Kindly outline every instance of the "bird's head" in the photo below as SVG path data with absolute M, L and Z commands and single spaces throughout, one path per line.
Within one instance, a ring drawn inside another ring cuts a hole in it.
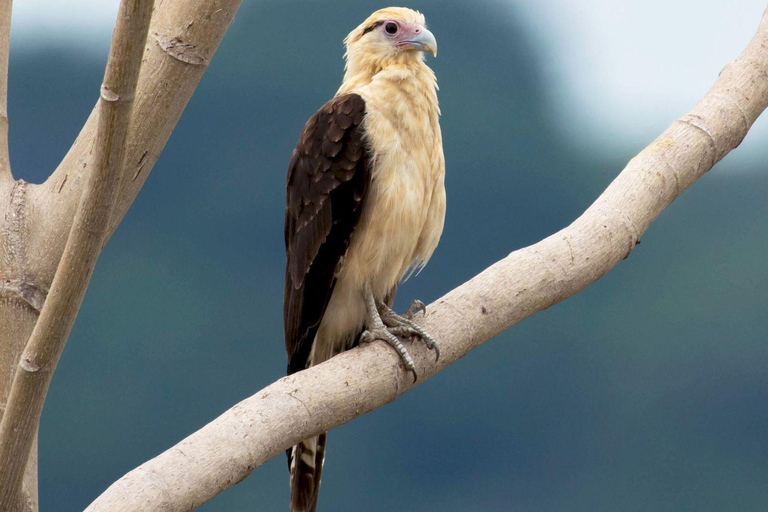
M 437 43 L 433 34 L 427 29 L 424 16 L 417 11 L 399 7 L 389 7 L 375 12 L 345 38 L 347 66 L 348 70 L 356 68 L 369 68 L 382 69 L 394 63 L 408 64 L 414 62 L 423 62 L 423 53 L 428 52 L 437 55 Z

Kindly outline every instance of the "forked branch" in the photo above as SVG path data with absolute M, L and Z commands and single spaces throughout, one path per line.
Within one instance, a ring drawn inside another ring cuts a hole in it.
M 26 510 L 36 510 L 36 456 L 29 446 L 30 425 L 36 425 L 45 391 L 84 288 L 92 268 L 92 258 L 77 255 L 83 248 L 69 234 L 79 230 L 91 248 L 102 246 L 116 228 L 148 176 L 239 7 L 241 0 L 162 0 L 153 13 L 145 47 L 146 17 L 142 14 L 142 32 L 127 36 L 126 53 L 144 55 L 135 93 L 122 87 L 134 71 L 117 67 L 110 71 L 96 107 L 64 159 L 47 181 L 40 186 L 13 179 L 7 165 L 0 169 L 0 260 L 0 303 L 0 416 L 11 415 L 0 427 L 0 504 L 15 492 L 17 482 L 4 475 L 15 475 L 26 463 L 27 475 L 24 482 L 27 499 Z M 6 63 L 11 0 L 0 1 L 0 63 Z M 0 95 L 4 101 L 7 66 L 0 66 Z M 130 109 L 130 125 L 121 121 L 123 108 Z M 8 397 L 14 380 L 22 379 L 12 399 Z M 35 342 L 19 357 L 36 327 Z M 98 178 L 92 178 L 96 168 L 110 172 Z M 38 313 L 45 307 L 51 308 L 38 323 Z M 115 131 L 105 130 L 102 120 L 115 127 Z M 78 276 L 61 277 L 70 272 L 80 272 Z M 146 2 L 130 2 L 145 9 Z M 0 149 L 4 149 L 6 139 L 1 136 Z M 96 196 L 84 190 L 92 186 Z M 55 337 L 58 345 L 46 344 Z M 35 400 L 17 399 L 34 395 Z M 69 286 L 63 280 L 81 284 Z M 29 451 L 29 460 L 20 456 Z M 125 151 L 122 157 L 113 151 Z M 122 160 L 115 168 L 112 163 Z
M 683 191 L 740 143 L 753 123 L 768 104 L 768 11 L 755 37 L 736 60 L 724 68 L 715 85 L 692 111 L 677 121 L 627 165 L 625 169 L 589 209 L 570 226 L 536 244 L 513 253 L 429 306 L 424 325 L 441 343 L 440 362 L 419 343 L 410 347 L 422 382 L 472 350 L 519 321 L 584 289 L 629 255 L 652 221 Z M 346 352 L 325 363 L 277 381 L 231 409 L 172 448 L 134 470 L 112 485 L 87 510 L 91 512 L 190 510 L 246 477 L 252 470 L 299 441 L 347 422 L 393 400 L 412 387 L 410 374 L 399 369 L 397 354 L 382 344 L 372 344 Z
M 15 373 L 7 406 L 0 425 L 0 510 L 14 510 L 18 508 L 22 479 L 51 377 L 78 312 L 96 262 L 106 238 L 111 214 L 116 198 L 133 102 L 154 0 L 122 0 L 120 7 L 98 107 L 98 130 L 93 150 L 94 166 L 82 195 L 66 245 L 47 298 Z

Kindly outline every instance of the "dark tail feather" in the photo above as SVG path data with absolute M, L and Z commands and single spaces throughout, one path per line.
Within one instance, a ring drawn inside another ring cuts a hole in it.
M 303 441 L 288 451 L 291 494 L 290 508 L 291 512 L 316 512 L 325 452 L 326 432 L 314 437 Z

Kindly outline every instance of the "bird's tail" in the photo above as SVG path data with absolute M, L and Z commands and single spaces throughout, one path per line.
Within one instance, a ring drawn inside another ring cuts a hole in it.
M 317 436 L 304 440 L 288 451 L 291 495 L 290 502 L 291 512 L 316 512 L 324 458 L 327 433 L 323 433 Z
M 304 440 L 287 451 L 291 490 L 290 507 L 291 512 L 316 512 L 326 447 L 327 432 Z M 362 333 L 362 329 L 357 333 L 340 340 L 320 339 L 320 333 L 315 339 L 305 367 L 308 368 L 326 361 L 346 349 L 354 346 Z M 288 371 L 289 375 L 299 370 L 289 365 Z

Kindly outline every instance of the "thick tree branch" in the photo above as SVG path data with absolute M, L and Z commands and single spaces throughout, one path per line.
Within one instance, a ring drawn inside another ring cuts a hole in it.
M 11 172 L 9 152 L 9 121 L 7 109 L 11 19 L 12 15 L 12 0 L 0 0 L 0 212 L 4 213 L 0 218 L 0 292 L 0 304 L 5 305 L 6 311 L 0 313 L 0 421 L 4 415 L 16 363 L 24 343 L 30 335 L 46 292 L 28 281 L 23 267 L 24 249 L 19 246 L 25 226 L 25 218 L 20 204 L 25 196 L 26 184 L 22 181 L 15 183 Z M 20 501 L 25 511 L 36 512 L 38 508 L 37 491 L 37 443 L 35 434 L 26 462 L 26 473 L 23 479 Z
M 109 237 L 114 232 L 144 183 L 205 71 L 242 0 L 164 0 L 157 4 L 151 23 L 126 145 L 126 152 L 116 204 L 108 227 Z M 29 242 L 33 268 L 29 271 L 43 283 L 50 283 L 66 240 L 60 233 L 66 233 L 71 225 L 82 188 L 79 184 L 85 181 L 93 164 L 90 150 L 96 133 L 96 110 L 94 110 L 72 147 L 52 176 L 43 185 L 31 187 L 29 191 L 30 199 L 37 207 L 30 222 L 37 227 Z
M 741 55 L 724 69 L 714 86 L 695 108 L 676 122 L 628 164 L 622 173 L 581 217 L 568 227 L 534 245 L 515 252 L 429 306 L 424 325 L 440 340 L 442 357 L 438 363 L 419 343 L 411 348 L 424 381 L 476 347 L 526 317 L 572 295 L 594 282 L 629 255 L 648 226 L 675 198 L 741 142 L 754 121 L 768 104 L 768 16 L 764 16 L 757 35 Z M 348 351 L 317 367 L 283 378 L 244 401 L 164 453 L 133 470 L 106 490 L 87 510 L 92 511 L 165 510 L 186 510 L 197 506 L 246 477 L 252 470 L 298 441 L 344 423 L 394 400 L 412 387 L 410 374 L 398 369 L 396 353 L 381 343 Z
M 10 42 L 10 30 L 12 6 L 12 0 L 0 0 L 0 182 L 4 181 L 8 181 L 12 179 L 10 167 L 8 145 L 8 130 L 7 97 L 8 73 Z
M 0 510 L 13 510 L 19 507 L 22 480 L 50 380 L 75 319 L 106 237 L 111 213 L 117 194 L 131 112 L 154 0 L 123 0 L 120 6 L 98 107 L 98 129 L 93 149 L 94 166 L 79 204 L 64 252 L 55 275 L 51 289 L 15 373 L 5 413 L 0 424 Z
M 84 189 L 96 164 L 93 150 L 98 133 L 100 107 L 98 103 L 74 144 L 53 175 L 41 186 L 13 180 L 9 171 L 0 169 L 0 282 L 4 283 L 0 288 L 0 417 L 3 413 L 22 352 L 35 326 L 63 254 Z M 153 14 L 129 125 L 122 168 L 118 171 L 119 185 L 115 204 L 106 229 L 106 239 L 112 234 L 145 181 L 234 16 L 242 0 L 162 0 Z M 36 510 L 36 461 L 34 447 L 30 452 L 24 486 L 29 498 L 29 510 Z M 7 27 L 10 21 L 10 0 L 0 0 L 0 52 L 7 47 Z M 2 77 L 6 76 L 7 67 L 2 67 Z M 44 371 L 53 372 L 54 367 L 45 367 Z M 2 80 L 4 94 L 6 81 Z
M 570 226 L 536 244 L 513 253 L 429 306 L 424 325 L 440 340 L 442 357 L 438 363 L 420 343 L 411 346 L 422 382 L 515 323 L 584 289 L 629 255 L 651 222 L 682 192 L 741 142 L 751 125 L 768 104 L 768 18 L 766 14 L 754 39 L 737 59 L 726 67 L 713 87 L 695 108 L 676 122 L 632 161 L 589 209 Z M 87 511 L 186 510 L 197 506 L 246 477 L 254 469 L 298 441 L 344 423 L 385 404 L 412 388 L 411 375 L 399 369 L 397 354 L 380 342 L 346 352 L 323 364 L 282 379 L 240 403 L 197 432 L 131 472 L 107 489 Z

